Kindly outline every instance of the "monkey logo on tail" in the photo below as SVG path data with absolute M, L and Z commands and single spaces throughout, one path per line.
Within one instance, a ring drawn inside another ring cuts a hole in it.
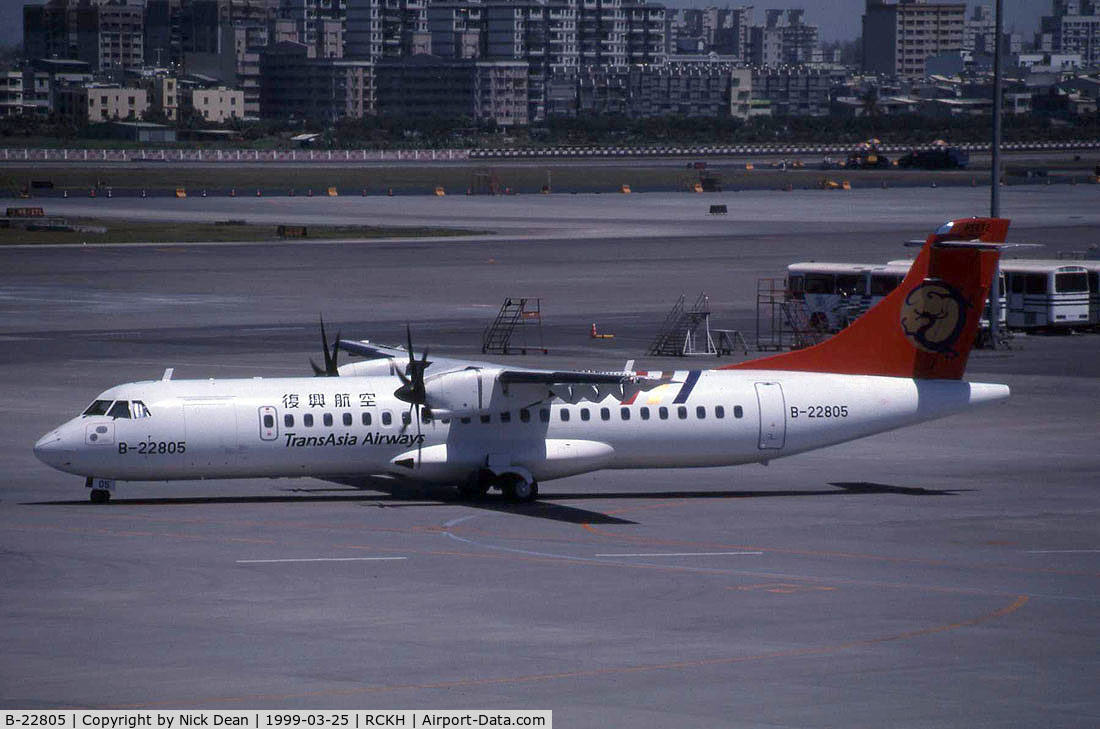
M 900 323 L 906 336 L 917 349 L 931 353 L 958 356 L 954 348 L 967 320 L 965 312 L 969 305 L 965 298 L 953 288 L 940 281 L 926 281 L 915 288 L 906 296 L 901 309 Z

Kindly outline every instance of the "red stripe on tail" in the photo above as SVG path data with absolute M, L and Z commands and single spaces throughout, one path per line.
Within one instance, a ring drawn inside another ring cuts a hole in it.
M 994 247 L 951 247 L 938 245 L 950 241 L 1004 242 L 1010 221 L 998 218 L 974 218 L 951 221 L 930 235 L 902 283 L 875 307 L 831 338 L 815 346 L 727 366 L 719 369 L 759 369 L 890 376 L 924 379 L 960 379 L 964 372 L 1000 252 Z

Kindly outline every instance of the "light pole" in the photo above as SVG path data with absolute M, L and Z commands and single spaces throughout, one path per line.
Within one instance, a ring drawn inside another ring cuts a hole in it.
M 995 0 L 995 29 L 993 63 L 993 128 L 991 170 L 991 217 L 995 218 L 1000 217 L 1000 193 L 1001 161 L 1000 157 L 1002 102 L 1001 66 L 1003 23 L 1003 0 Z M 990 305 L 990 345 L 993 350 L 998 347 L 1000 307 L 1000 281 L 999 264 L 994 266 L 993 279 L 989 295 Z

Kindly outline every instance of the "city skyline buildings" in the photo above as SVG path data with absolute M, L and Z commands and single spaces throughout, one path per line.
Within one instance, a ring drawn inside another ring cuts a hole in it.
M 820 39 L 825 42 L 852 41 L 859 37 L 865 0 L 735 0 L 728 2 L 705 0 L 668 0 L 660 3 L 669 8 L 735 7 L 749 5 L 754 6 L 756 17 L 755 22 L 763 24 L 766 9 L 805 8 L 804 22 L 820 27 Z M 1006 30 L 1015 30 L 1028 38 L 1039 29 L 1039 18 L 1051 12 L 1051 0 L 1004 0 Z M 15 2 L 0 2 L 0 45 L 11 47 L 22 41 L 22 7 L 26 5 L 45 4 L 45 0 L 19 0 Z M 968 6 L 992 5 L 994 0 L 966 0 Z

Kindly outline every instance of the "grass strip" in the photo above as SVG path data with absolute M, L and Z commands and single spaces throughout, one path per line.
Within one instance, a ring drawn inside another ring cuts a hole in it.
M 275 224 L 201 223 L 170 221 L 156 222 L 112 219 L 73 218 L 68 220 L 69 225 L 103 229 L 106 231 L 27 230 L 16 228 L 0 228 L 0 245 L 29 244 L 211 242 L 248 242 L 281 240 Z M 307 226 L 307 239 L 355 239 L 445 237 L 482 234 L 486 231 L 422 227 L 392 227 L 340 225 L 336 226 Z

